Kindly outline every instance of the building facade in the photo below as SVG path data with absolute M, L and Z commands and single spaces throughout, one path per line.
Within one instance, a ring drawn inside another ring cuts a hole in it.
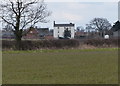
M 26 30 L 24 32 L 25 36 L 24 34 L 23 39 L 53 39 L 53 37 L 50 32 L 49 29 L 50 28 L 40 28 L 34 27 L 36 28 L 33 27 L 31 27 Z
M 23 37 L 23 39 L 39 39 L 38 33 L 39 34 L 36 28 L 32 27 L 28 28 L 25 32 L 24 30 L 25 34 Z
M 54 38 L 58 39 L 61 38 L 66 38 L 73 39 L 74 38 L 75 30 L 75 25 L 71 23 L 69 24 L 56 24 L 54 20 L 54 33 L 53 31 Z
M 116 38 L 120 38 L 120 29 L 118 30 L 113 32 L 113 37 Z
M 41 39 L 46 38 L 44 37 L 49 35 L 49 28 L 37 28 L 38 34 L 40 38 Z

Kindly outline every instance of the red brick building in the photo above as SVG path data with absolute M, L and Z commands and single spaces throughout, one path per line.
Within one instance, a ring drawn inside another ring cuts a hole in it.
M 23 39 L 39 39 L 39 34 L 37 30 L 38 29 L 36 29 L 32 27 L 31 27 L 25 31 L 25 36 L 23 36 Z
M 49 28 L 35 28 L 31 27 L 23 32 L 26 34 L 23 36 L 23 39 L 53 39 L 53 37 L 50 33 Z

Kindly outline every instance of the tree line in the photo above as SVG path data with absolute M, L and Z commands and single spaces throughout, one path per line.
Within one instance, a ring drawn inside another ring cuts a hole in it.
M 81 32 L 79 31 L 83 32 L 87 32 L 88 37 L 89 36 L 91 35 L 95 36 L 96 32 L 97 33 L 99 37 L 104 38 L 105 35 L 113 35 L 114 30 L 115 31 L 118 31 L 120 28 L 120 22 L 118 21 L 116 21 L 112 27 L 111 23 L 105 18 L 93 18 L 88 24 L 87 23 L 85 28 L 81 26 L 77 27 L 76 32 Z

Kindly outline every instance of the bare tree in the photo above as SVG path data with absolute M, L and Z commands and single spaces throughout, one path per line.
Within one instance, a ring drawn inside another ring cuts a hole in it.
M 107 19 L 105 18 L 95 18 L 89 22 L 91 23 L 89 24 L 91 28 L 97 31 L 98 31 L 100 36 L 103 37 L 106 31 L 111 29 L 111 25 Z
M 84 32 L 84 27 L 82 26 L 78 26 L 76 30 L 77 32 L 82 31 Z
M 41 22 L 44 23 L 49 22 L 46 19 L 46 17 L 50 16 L 51 12 L 48 11 L 45 3 L 43 2 L 45 1 L 35 0 L 4 0 L 3 3 L 0 4 L 0 14 L 1 14 L 0 16 L 4 22 L 5 23 L 6 23 L 13 27 L 12 31 L 13 31 L 15 36 L 16 42 L 17 43 L 16 46 L 17 49 L 20 49 L 21 45 L 21 39 L 23 35 L 23 29 L 25 28 L 29 28 L 27 27 L 33 26 L 37 23 Z
M 89 32 L 90 32 L 94 29 L 91 24 L 86 24 L 86 31 Z

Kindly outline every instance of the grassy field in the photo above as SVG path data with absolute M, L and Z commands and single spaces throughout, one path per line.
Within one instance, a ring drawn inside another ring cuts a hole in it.
M 62 50 L 47 50 L 29 51 L 3 51 L 3 84 L 114 84 L 118 83 L 118 53 L 117 49 L 116 49 L 110 48 L 112 49 L 92 49 L 80 50 L 76 49 Z

